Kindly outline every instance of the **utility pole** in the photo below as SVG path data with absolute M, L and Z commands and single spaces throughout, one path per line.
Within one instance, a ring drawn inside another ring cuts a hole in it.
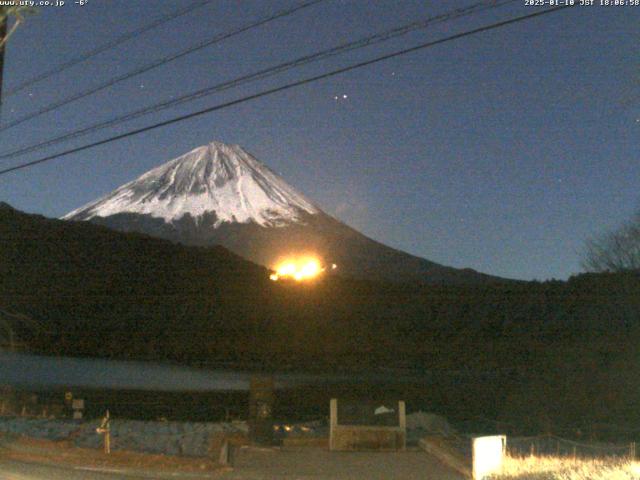
M 2 92 L 3 78 L 4 62 L 6 42 L 3 42 L 7 34 L 8 15 L 7 15 L 0 19 L 0 117 L 1 119 L 2 107 Z
M 273 375 L 265 374 L 263 375 L 253 375 L 250 380 L 249 409 L 249 437 L 252 442 L 261 445 L 271 445 L 273 442 L 273 407 L 275 402 L 274 383 Z

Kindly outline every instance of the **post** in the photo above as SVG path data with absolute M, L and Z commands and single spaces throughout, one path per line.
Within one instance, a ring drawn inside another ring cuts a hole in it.
M 221 447 L 219 456 L 218 461 L 220 465 L 227 466 L 233 466 L 235 461 L 234 459 L 235 455 L 235 450 L 236 448 L 234 444 L 228 440 L 224 440 Z
M 401 450 L 406 450 L 406 406 L 404 401 L 398 401 L 399 426 L 402 431 L 402 444 L 397 447 Z
M 629 445 L 629 456 L 631 460 L 635 460 L 636 456 L 636 444 L 635 442 L 631 442 Z
M 110 431 L 107 431 L 105 434 L 104 449 L 105 454 L 110 454 L 111 450 L 111 444 Z
M 220 451 L 218 461 L 220 465 L 227 466 L 229 465 L 229 444 L 228 440 L 224 440 L 220 449 Z
M 251 378 L 250 383 L 249 408 L 249 434 L 252 441 L 258 444 L 268 445 L 273 443 L 273 405 L 275 400 L 274 385 L 274 380 L 272 376 L 268 375 L 261 376 L 257 375 Z
M 330 434 L 329 438 L 330 440 L 329 445 L 329 449 L 333 451 L 336 447 L 335 442 L 335 432 L 337 428 L 338 422 L 338 417 L 337 400 L 338 399 L 334 398 L 330 400 Z
M 0 19 L 0 110 L 2 105 L 2 95 L 3 75 L 4 65 L 5 49 L 5 45 L 3 45 L 3 41 L 7 34 L 8 15 L 2 19 Z M 1 109 L 0 112 L 1 115 Z
M 110 417 L 109 410 L 107 410 L 105 416 L 102 421 L 101 425 L 95 430 L 99 434 L 104 434 L 104 454 L 110 454 L 111 449 L 110 426 Z

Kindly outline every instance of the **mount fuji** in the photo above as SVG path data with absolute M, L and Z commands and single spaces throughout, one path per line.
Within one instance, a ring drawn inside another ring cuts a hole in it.
M 474 283 L 501 280 L 469 269 L 454 269 L 397 250 L 372 240 L 329 215 L 287 183 L 265 165 L 239 146 L 212 142 L 157 167 L 99 199 L 65 215 L 64 220 L 89 221 L 122 231 L 136 231 L 187 245 L 204 246 L 221 245 L 254 262 L 273 268 L 278 260 L 291 255 L 312 254 L 322 259 L 323 264 L 336 263 L 342 275 L 400 281 L 419 281 L 441 283 Z

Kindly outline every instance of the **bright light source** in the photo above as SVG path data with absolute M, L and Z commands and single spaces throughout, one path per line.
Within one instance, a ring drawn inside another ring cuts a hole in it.
M 472 438 L 473 478 L 482 479 L 495 473 L 499 473 L 503 462 L 506 446 L 506 437 L 501 435 L 477 437 Z
M 325 271 L 325 268 L 321 267 L 321 262 L 315 258 L 311 257 L 302 257 L 304 258 L 291 259 L 281 262 L 275 269 L 275 273 L 270 274 L 270 279 L 273 281 L 277 281 L 281 279 L 291 278 L 297 281 L 301 281 L 313 279 Z

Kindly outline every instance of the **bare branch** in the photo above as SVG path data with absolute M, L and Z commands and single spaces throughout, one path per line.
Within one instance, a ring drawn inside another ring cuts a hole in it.
M 582 266 L 586 271 L 601 272 L 640 271 L 640 211 L 638 211 L 631 220 L 615 230 L 587 241 Z

